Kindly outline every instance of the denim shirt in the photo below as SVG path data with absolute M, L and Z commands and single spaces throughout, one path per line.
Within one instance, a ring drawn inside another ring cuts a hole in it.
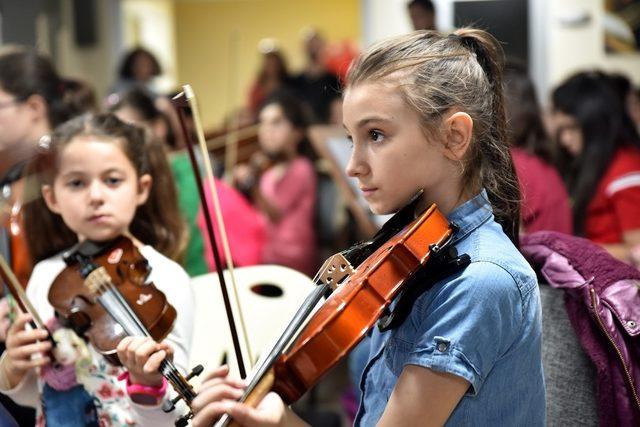
M 382 333 L 374 326 L 369 343 L 369 356 L 360 381 L 361 401 L 355 421 L 355 426 L 374 426 L 380 419 L 403 368 L 407 365 L 415 365 L 462 377 L 471 385 L 448 419 L 447 425 L 474 425 L 539 426 L 545 424 L 545 394 L 541 356 L 541 323 L 540 300 L 535 273 L 495 221 L 485 190 L 450 213 L 448 219 L 460 227 L 453 241 L 460 254 L 467 253 L 472 261 L 464 270 L 437 283 L 416 300 L 407 319 L 396 329 Z

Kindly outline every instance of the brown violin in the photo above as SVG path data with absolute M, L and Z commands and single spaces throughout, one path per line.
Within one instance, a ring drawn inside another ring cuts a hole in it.
M 10 247 L 10 256 L 11 267 L 22 286 L 26 286 L 33 267 L 27 244 L 23 226 L 23 204 L 28 203 L 30 200 L 24 196 L 25 188 L 25 178 L 19 178 L 14 181 L 4 184 L 0 190 L 0 226 L 6 229 Z
M 169 334 L 176 319 L 176 311 L 163 293 L 147 280 L 150 273 L 150 268 L 147 261 L 129 238 L 121 236 L 107 244 L 86 241 L 79 243 L 62 255 L 67 267 L 56 278 L 51 286 L 48 296 L 49 301 L 56 311 L 79 336 L 85 336 L 106 359 L 116 365 L 120 365 L 116 352 L 119 343 L 125 336 L 148 336 L 159 342 Z M 176 403 L 182 399 L 190 407 L 196 393 L 187 380 L 203 371 L 202 366 L 198 366 L 185 378 L 169 358 L 161 363 L 160 371 L 179 396 L 166 403 L 163 409 L 168 412 L 174 409 Z M 175 425 L 186 425 L 188 419 L 192 416 L 190 412 L 177 421 Z
M 421 215 L 381 244 L 362 261 L 354 272 L 345 257 L 340 253 L 323 264 L 320 274 L 321 283 L 307 299 L 289 326 L 258 370 L 240 401 L 256 407 L 269 390 L 276 391 L 287 405 L 295 402 L 360 341 L 388 307 L 404 286 L 426 263 L 450 241 L 454 229 L 434 204 Z M 318 301 L 332 287 L 332 293 L 312 316 L 304 328 L 300 327 Z M 233 421 L 226 414 L 217 425 L 227 425 Z
M 74 330 L 87 337 L 94 347 L 112 363 L 119 364 L 115 350 L 121 339 L 129 335 L 138 335 L 139 321 L 154 340 L 161 341 L 168 335 L 176 319 L 176 311 L 168 302 L 165 295 L 151 283 L 146 283 L 150 270 L 147 261 L 139 252 L 130 239 L 121 236 L 106 247 L 89 241 L 81 242 L 62 255 L 68 266 L 56 277 L 49 290 L 48 299 L 55 310 L 67 320 Z

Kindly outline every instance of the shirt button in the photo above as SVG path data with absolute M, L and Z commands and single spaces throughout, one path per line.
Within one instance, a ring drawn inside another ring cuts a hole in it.
M 437 347 L 438 351 L 443 352 L 445 352 L 446 351 L 448 347 L 446 343 L 444 342 L 440 342 Z

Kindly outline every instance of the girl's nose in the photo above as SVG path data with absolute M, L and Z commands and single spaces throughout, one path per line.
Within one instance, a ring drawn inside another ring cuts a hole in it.
M 365 160 L 359 151 L 354 148 L 351 153 L 351 155 L 345 169 L 347 175 L 351 177 L 359 177 L 364 175 L 368 172 L 369 168 Z
M 89 189 L 89 196 L 90 202 L 94 204 L 103 202 L 104 196 L 104 194 L 102 186 L 100 182 L 95 181 L 90 184 Z

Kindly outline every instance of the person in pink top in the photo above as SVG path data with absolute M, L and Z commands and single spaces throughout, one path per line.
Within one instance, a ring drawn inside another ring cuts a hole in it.
M 236 189 L 230 186 L 221 180 L 214 178 L 216 190 L 221 208 L 222 215 L 232 260 L 235 266 L 249 266 L 263 263 L 263 250 L 266 238 L 266 225 L 264 219 L 258 210 Z M 202 208 L 198 211 L 197 226 L 204 237 L 204 253 L 207 264 L 210 271 L 216 271 L 216 265 L 211 245 L 207 233 L 207 226 Z M 211 211 L 213 225 L 218 252 L 222 263 L 226 269 L 226 257 L 222 244 L 221 235 L 214 211 Z M 209 186 L 205 184 L 204 188 L 209 207 L 214 207 Z
M 314 217 L 316 198 L 316 174 L 312 163 L 309 158 L 301 154 L 301 148 L 306 147 L 306 127 L 307 123 L 305 111 L 299 100 L 286 92 L 279 92 L 268 98 L 263 105 L 259 114 L 259 131 L 258 135 L 261 152 L 252 159 L 251 165 L 241 165 L 236 168 L 234 175 L 238 186 L 246 192 L 264 215 L 267 225 L 267 237 L 263 251 L 263 263 L 288 266 L 311 276 L 315 273 L 317 265 L 316 254 L 316 238 L 314 228 Z
M 533 84 L 529 78 L 525 68 L 515 63 L 509 63 L 505 69 L 504 79 L 505 111 L 507 116 L 508 136 L 514 165 L 519 182 L 522 196 L 521 209 L 521 233 L 530 233 L 544 230 L 573 234 L 572 213 L 567 190 L 558 171 L 551 165 L 554 161 L 552 142 L 545 132 Z

